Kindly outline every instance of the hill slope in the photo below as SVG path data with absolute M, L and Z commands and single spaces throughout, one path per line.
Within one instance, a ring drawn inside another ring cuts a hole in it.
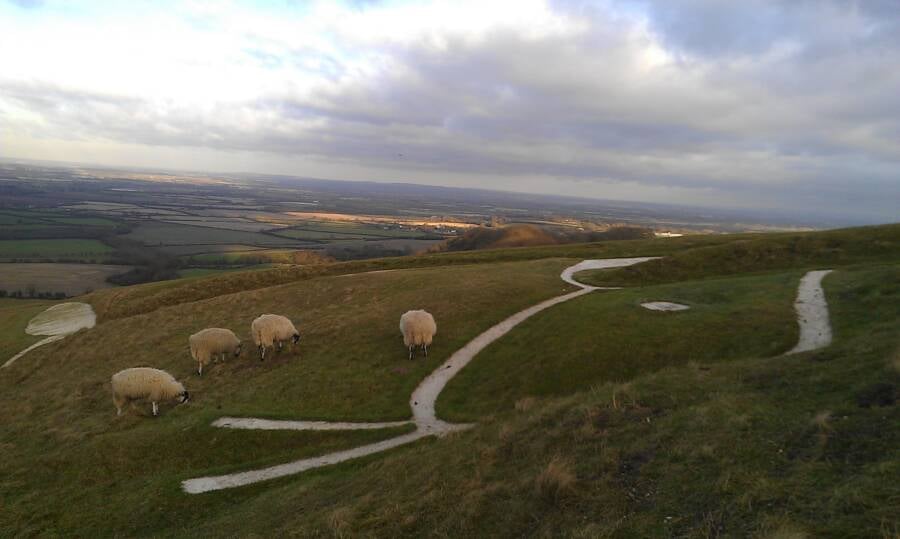
M 428 256 L 247 273 L 105 291 L 90 298 L 104 317 L 100 326 L 37 350 L 0 375 L 0 535 L 81 535 L 170 536 L 224 535 L 535 536 L 762 535 L 795 531 L 821 536 L 871 536 L 900 530 L 897 514 L 900 424 L 896 402 L 900 378 L 900 255 L 897 226 L 810 234 L 806 241 L 844 241 L 844 254 L 818 252 L 760 267 L 687 273 L 675 284 L 590 294 L 538 314 L 487 349 L 453 381 L 437 405 L 444 416 L 478 421 L 477 428 L 439 440 L 427 439 L 389 453 L 239 489 L 189 496 L 178 489 L 182 479 L 275 464 L 393 436 L 402 430 L 352 432 L 263 432 L 214 429 L 209 423 L 222 415 L 363 421 L 407 418 L 409 392 L 427 373 L 482 330 L 524 307 L 572 289 L 558 279 L 559 270 L 583 258 L 672 254 L 662 264 L 683 254 L 685 262 L 671 268 L 691 267 L 687 252 L 749 240 L 732 236 L 618 242 Z M 298 350 L 261 363 L 251 354 L 213 366 L 198 379 L 186 348 L 187 335 L 210 324 L 230 327 L 246 340 L 250 319 L 262 312 L 281 312 L 294 318 L 304 335 Z M 109 376 L 121 368 L 143 364 L 166 368 L 189 387 L 196 399 L 150 420 L 145 406 L 117 419 L 109 397 Z M 803 269 L 824 264 L 839 268 L 824 281 L 835 327 L 835 345 L 824 351 L 776 358 L 797 336 L 790 303 Z M 422 307 L 434 312 L 440 329 L 429 359 L 408 362 L 396 325 L 403 310 Z M 694 310 L 674 315 L 640 310 L 642 299 L 671 299 L 691 304 Z M 800 235 L 750 236 L 750 241 L 774 245 Z M 357 270 L 402 269 L 386 272 L 342 276 Z

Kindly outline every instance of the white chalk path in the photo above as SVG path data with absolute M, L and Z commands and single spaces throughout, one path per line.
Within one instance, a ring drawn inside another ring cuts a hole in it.
M 824 348 L 832 343 L 832 334 L 827 303 L 821 283 L 825 276 L 834 270 L 819 270 L 806 273 L 799 284 L 797 298 L 794 304 L 800 328 L 800 334 L 797 345 L 786 354 L 794 354 Z
M 436 418 L 435 403 L 446 384 L 482 350 L 528 318 L 550 307 L 603 288 L 584 285 L 574 280 L 574 274 L 582 270 L 623 267 L 646 261 L 653 258 L 629 258 L 625 259 L 587 260 L 564 270 L 561 275 L 562 280 L 579 287 L 576 291 L 544 301 L 513 315 L 482 333 L 459 350 L 421 382 L 409 399 L 414 420 L 383 423 L 348 423 L 313 421 L 283 421 L 248 418 L 222 418 L 214 422 L 213 426 L 248 429 L 345 430 L 395 427 L 413 423 L 417 428 L 413 432 L 367 445 L 257 470 L 225 475 L 197 478 L 184 481 L 181 486 L 186 493 L 195 494 L 241 486 L 281 477 L 381 452 L 413 442 L 428 436 L 443 436 L 450 432 L 468 428 L 473 425 L 448 423 Z M 829 271 L 810 272 L 801 280 L 796 307 L 801 328 L 801 341 L 790 353 L 808 350 L 808 346 L 827 346 L 831 340 L 827 309 L 820 281 Z M 803 340 L 806 334 L 816 335 L 817 339 Z
M 450 432 L 467 428 L 472 425 L 447 423 L 437 418 L 435 412 L 435 402 L 446 384 L 482 350 L 528 318 L 550 307 L 602 288 L 585 285 L 574 280 L 573 275 L 581 270 L 623 267 L 647 261 L 650 257 L 598 260 L 588 260 L 567 268 L 560 276 L 563 280 L 578 287 L 576 291 L 544 301 L 515 314 L 482 333 L 459 350 L 421 382 L 412 395 L 410 402 L 413 417 L 412 421 L 367 424 L 363 423 L 341 423 L 294 421 L 278 421 L 250 418 L 222 418 L 214 422 L 213 426 L 233 428 L 247 428 L 307 430 L 333 430 L 392 427 L 413 423 L 417 427 L 414 432 L 360 447 L 252 471 L 186 480 L 182 484 L 183 491 L 193 494 L 235 487 L 294 474 L 304 471 L 369 455 L 407 444 L 428 436 L 442 436 Z
M 75 302 L 70 302 L 55 305 L 43 311 L 30 320 L 25 332 L 30 335 L 45 336 L 48 337 L 28 347 L 7 360 L 0 368 L 6 368 L 29 352 L 41 346 L 60 340 L 68 335 L 76 332 L 81 329 L 92 328 L 96 323 L 96 316 L 90 304 Z

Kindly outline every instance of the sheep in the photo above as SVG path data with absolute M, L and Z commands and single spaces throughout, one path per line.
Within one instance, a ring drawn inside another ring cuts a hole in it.
M 113 402 L 117 409 L 117 416 L 121 416 L 123 407 L 131 401 L 145 399 L 152 402 L 152 412 L 154 416 L 158 416 L 158 402 L 165 400 L 173 400 L 178 399 L 180 404 L 186 402 L 190 399 L 188 390 L 171 375 L 165 371 L 153 368 L 140 367 L 125 369 L 115 374 L 111 377 Z
M 432 342 L 433 338 L 436 333 L 436 324 L 432 315 L 424 310 L 411 310 L 403 314 L 400 319 L 400 330 L 403 335 L 404 343 L 408 348 L 409 352 L 409 360 L 413 359 L 415 346 L 422 346 L 426 357 L 427 357 L 427 348 Z
M 264 360 L 265 351 L 267 347 L 271 347 L 277 345 L 278 350 L 281 350 L 284 342 L 291 340 L 292 344 L 296 344 L 300 339 L 300 334 L 290 320 L 284 316 L 271 314 L 263 314 L 254 320 L 251 325 L 251 332 L 255 344 L 258 348 L 260 353 L 260 361 Z
M 189 345 L 192 358 L 199 362 L 198 375 L 202 376 L 202 372 L 203 366 L 209 363 L 215 356 L 220 354 L 223 362 L 227 353 L 232 352 L 235 358 L 241 354 L 242 344 L 233 332 L 227 329 L 219 328 L 207 328 L 194 334 L 189 337 Z

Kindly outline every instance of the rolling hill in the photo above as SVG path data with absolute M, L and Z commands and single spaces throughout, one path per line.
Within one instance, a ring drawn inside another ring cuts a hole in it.
M 98 291 L 82 298 L 97 310 L 99 325 L 33 351 L 0 374 L 0 536 L 513 536 L 630 537 L 639 536 L 892 537 L 900 533 L 900 331 L 900 224 L 809 233 L 700 236 L 456 252 L 233 273 Z M 584 283 L 627 287 L 595 291 L 539 312 L 490 345 L 451 381 L 436 402 L 438 417 L 476 425 L 442 438 L 429 437 L 387 452 L 247 486 L 191 496 L 180 488 L 185 479 L 261 468 L 384 440 L 409 432 L 412 425 L 361 431 L 264 431 L 215 428 L 211 423 L 222 416 L 335 421 L 395 421 L 409 419 L 409 396 L 423 378 L 486 329 L 524 308 L 576 289 L 558 278 L 563 269 L 584 259 L 659 256 L 636 266 L 579 274 Z M 298 348 L 261 363 L 248 345 L 242 357 L 215 364 L 199 378 L 187 349 L 187 335 L 207 326 L 229 327 L 247 341 L 251 319 L 264 311 L 289 315 L 304 334 Z M 123 368 L 143 365 L 166 369 L 186 385 L 195 398 L 152 419 L 144 405 L 117 419 L 110 397 L 109 376 Z M 808 269 L 836 269 L 824 282 L 834 333 L 834 344 L 821 350 L 784 357 L 798 337 L 793 304 L 800 278 Z M 414 308 L 427 308 L 438 320 L 438 334 L 427 358 L 408 361 L 396 324 L 401 313 Z M 0 350 L 22 344 L 21 328 L 46 302 L 15 313 L 4 303 Z M 658 313 L 639 307 L 648 300 L 676 301 L 692 308 L 682 313 Z

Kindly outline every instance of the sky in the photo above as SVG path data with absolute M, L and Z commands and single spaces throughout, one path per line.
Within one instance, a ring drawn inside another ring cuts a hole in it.
M 0 1 L 0 157 L 205 171 L 274 173 L 335 179 L 389 181 L 728 208 L 795 210 L 859 222 L 900 222 L 900 6 L 896 0 L 597 0 L 433 1 L 261 2 L 195 1 L 61 2 L 34 0 Z

